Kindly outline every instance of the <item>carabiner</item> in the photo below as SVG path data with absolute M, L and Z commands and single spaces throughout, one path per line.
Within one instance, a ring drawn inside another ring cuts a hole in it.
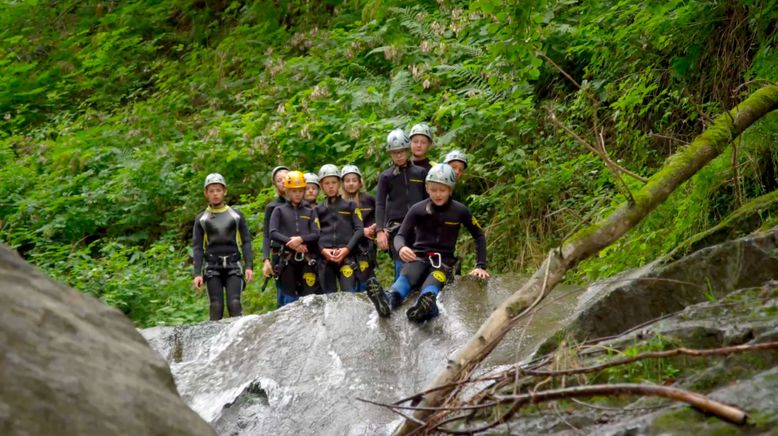
M 440 253 L 439 252 L 435 252 L 428 256 L 429 261 L 431 266 L 436 269 L 441 267 L 442 263 L 442 257 Z M 435 258 L 437 258 L 437 263 L 436 265 Z
M 305 258 L 305 253 L 301 252 L 295 252 L 294 259 L 295 261 L 300 262 L 304 260 Z

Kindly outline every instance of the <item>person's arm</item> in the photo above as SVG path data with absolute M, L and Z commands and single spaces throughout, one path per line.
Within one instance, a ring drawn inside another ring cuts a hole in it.
M 311 208 L 310 230 L 312 230 L 308 234 L 303 236 L 303 240 L 305 244 L 313 243 L 317 242 L 320 236 L 320 225 L 317 211 L 316 207 Z
M 265 211 L 264 217 L 263 238 L 263 245 L 262 249 L 263 257 L 263 261 L 270 259 L 270 221 L 272 213 L 275 208 L 272 201 L 266 206 Z
M 204 231 L 202 226 L 200 223 L 200 218 L 202 214 L 198 214 L 194 222 L 192 242 L 193 256 L 194 265 L 193 274 L 193 278 L 202 275 L 202 271 L 204 250 Z
M 487 254 L 485 234 L 475 218 L 468 209 L 463 206 L 464 209 L 462 221 L 473 237 L 475 241 L 476 249 L 476 268 L 487 269 Z
M 378 232 L 383 230 L 385 226 L 386 197 L 388 192 L 388 185 L 387 178 L 382 174 L 380 174 L 376 193 L 375 204 L 376 231 Z
M 414 229 L 417 224 L 419 216 L 417 211 L 420 209 L 416 208 L 411 208 L 405 217 L 393 241 L 389 242 L 394 244 L 393 246 L 398 253 L 402 248 L 406 246 L 406 240 L 408 236 L 413 233 Z
M 364 228 L 361 215 L 361 211 L 357 208 L 355 203 L 349 200 L 349 208 L 351 213 L 352 219 L 352 224 L 354 231 L 347 245 L 349 252 L 353 252 L 356 246 L 363 237 L 363 230 Z
M 269 230 L 270 238 L 274 241 L 278 242 L 283 245 L 287 244 L 291 238 L 287 235 L 280 232 L 281 216 L 283 212 L 281 207 L 276 207 L 272 212 L 269 224 Z
M 249 231 L 245 216 L 240 212 L 240 211 L 236 211 L 240 217 L 238 228 L 240 233 L 242 245 L 242 251 L 243 259 L 245 263 L 245 268 L 248 270 L 253 270 L 253 258 L 252 243 L 251 235 Z

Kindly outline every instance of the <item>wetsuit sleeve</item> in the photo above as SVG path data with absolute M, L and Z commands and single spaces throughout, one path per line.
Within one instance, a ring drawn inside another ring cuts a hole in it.
M 280 232 L 280 227 L 283 211 L 281 207 L 276 207 L 272 212 L 269 224 L 269 233 L 271 239 L 284 245 L 290 240 L 290 237 Z
M 273 204 L 272 202 L 266 206 L 265 211 L 264 217 L 263 238 L 263 245 L 262 249 L 263 255 L 263 261 L 269 259 L 270 259 L 270 220 L 272 213 L 274 210 Z
M 192 276 L 196 277 L 202 275 L 203 257 L 203 251 L 204 231 L 202 226 L 200 223 L 200 218 L 203 214 L 201 213 L 196 216 L 194 223 L 192 242 L 194 267 Z
M 317 208 L 313 206 L 311 209 L 310 232 L 303 236 L 303 240 L 306 244 L 313 243 L 317 242 L 320 236 L 320 225 L 318 217 Z
M 394 239 L 393 243 L 396 251 L 399 252 L 402 247 L 406 246 L 406 238 L 413 233 L 419 218 L 418 208 L 412 207 L 410 211 L 406 215 L 397 234 Z
M 378 186 L 377 186 L 375 202 L 376 204 L 375 209 L 376 227 L 376 231 L 382 230 L 385 226 L 385 219 L 386 199 L 388 183 L 386 177 L 382 174 L 379 178 Z
M 240 234 L 242 245 L 242 254 L 246 269 L 253 269 L 253 260 L 252 239 L 245 216 L 240 211 L 235 211 L 239 214 L 240 218 L 238 226 L 238 230 Z
M 354 231 L 347 245 L 350 252 L 354 251 L 355 247 L 364 236 L 363 229 L 364 228 L 360 210 L 357 208 L 355 203 L 349 200 L 349 209 L 351 213 L 352 219 L 352 224 Z
M 487 263 L 486 240 L 485 235 L 479 223 L 466 207 L 463 206 L 463 211 L 462 213 L 463 217 L 462 221 L 473 237 L 475 241 L 476 249 L 476 267 L 486 269 L 487 267 Z

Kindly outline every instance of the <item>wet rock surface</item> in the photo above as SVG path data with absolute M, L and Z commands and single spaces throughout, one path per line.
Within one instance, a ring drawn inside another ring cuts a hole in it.
M 498 277 L 486 284 L 470 279 L 459 279 L 442 293 L 439 300 L 442 316 L 421 325 L 410 323 L 405 316 L 409 301 L 388 319 L 379 318 L 365 295 L 344 293 L 308 297 L 274 312 L 260 316 L 254 315 L 191 326 L 154 328 L 142 331 L 148 341 L 169 362 L 182 397 L 222 435 L 278 434 L 388 434 L 400 422 L 399 417 L 386 409 L 362 402 L 358 398 L 388 402 L 416 393 L 426 385 L 452 352 L 474 333 L 488 314 L 522 283 L 519 277 Z M 489 358 L 487 366 L 509 363 L 529 354 L 547 335 L 547 326 L 570 314 L 578 288 L 562 288 L 570 296 L 547 306 L 537 314 L 538 326 L 528 330 L 517 329 Z
M 635 326 L 681 310 L 689 305 L 723 297 L 734 290 L 760 285 L 778 278 L 778 226 L 770 231 L 756 234 L 702 249 L 676 261 L 666 264 L 659 260 L 641 268 L 623 273 L 604 281 L 593 284 L 579 298 L 575 313 L 570 322 L 562 325 L 554 340 L 544 344 L 541 348 L 545 351 L 553 349 L 561 338 L 570 333 L 577 341 L 591 340 L 621 333 Z
M 52 280 L 17 256 L 12 250 L 0 244 L 0 305 L 3 309 L 0 323 L 0 435 L 211 435 L 214 431 L 189 408 L 178 395 L 171 375 L 166 364 L 147 344 L 129 320 L 119 311 Z

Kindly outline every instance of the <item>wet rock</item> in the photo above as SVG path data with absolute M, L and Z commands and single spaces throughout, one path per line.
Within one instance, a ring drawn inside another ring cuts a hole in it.
M 21 259 L 10 249 L 0 245 L 0 307 L 4 308 L 0 321 L 0 435 L 211 435 L 214 431 L 188 407 L 178 395 L 167 365 L 147 344 L 129 320 L 117 310 L 54 281 Z
M 392 402 L 421 390 L 445 363 L 445 359 L 473 334 L 492 310 L 522 283 L 519 277 L 500 277 L 489 281 L 487 287 L 477 280 L 461 279 L 445 289 L 438 300 L 442 316 L 421 325 L 410 323 L 405 316 L 409 301 L 388 319 L 380 319 L 364 294 L 341 293 L 322 296 L 310 296 L 274 312 L 259 316 L 254 315 L 191 326 L 153 328 L 142 331 L 150 344 L 168 360 L 183 398 L 222 435 L 281 434 L 388 434 L 400 421 L 399 417 L 386 409 L 362 402 L 357 399 Z M 557 300 L 536 315 L 539 324 L 527 330 L 517 329 L 488 359 L 487 366 L 510 363 L 528 354 L 547 334 L 545 326 L 554 325 L 572 309 L 578 289 L 561 287 L 559 293 L 571 293 L 570 298 Z
M 623 273 L 605 281 L 594 284 L 579 298 L 578 306 L 568 326 L 542 347 L 543 351 L 552 350 L 563 336 L 569 333 L 578 341 L 605 337 L 623 332 L 638 325 L 681 310 L 689 305 L 722 297 L 737 289 L 760 286 L 778 278 L 778 226 L 770 231 L 756 234 L 703 249 L 676 261 L 666 264 L 659 260 L 641 268 Z

